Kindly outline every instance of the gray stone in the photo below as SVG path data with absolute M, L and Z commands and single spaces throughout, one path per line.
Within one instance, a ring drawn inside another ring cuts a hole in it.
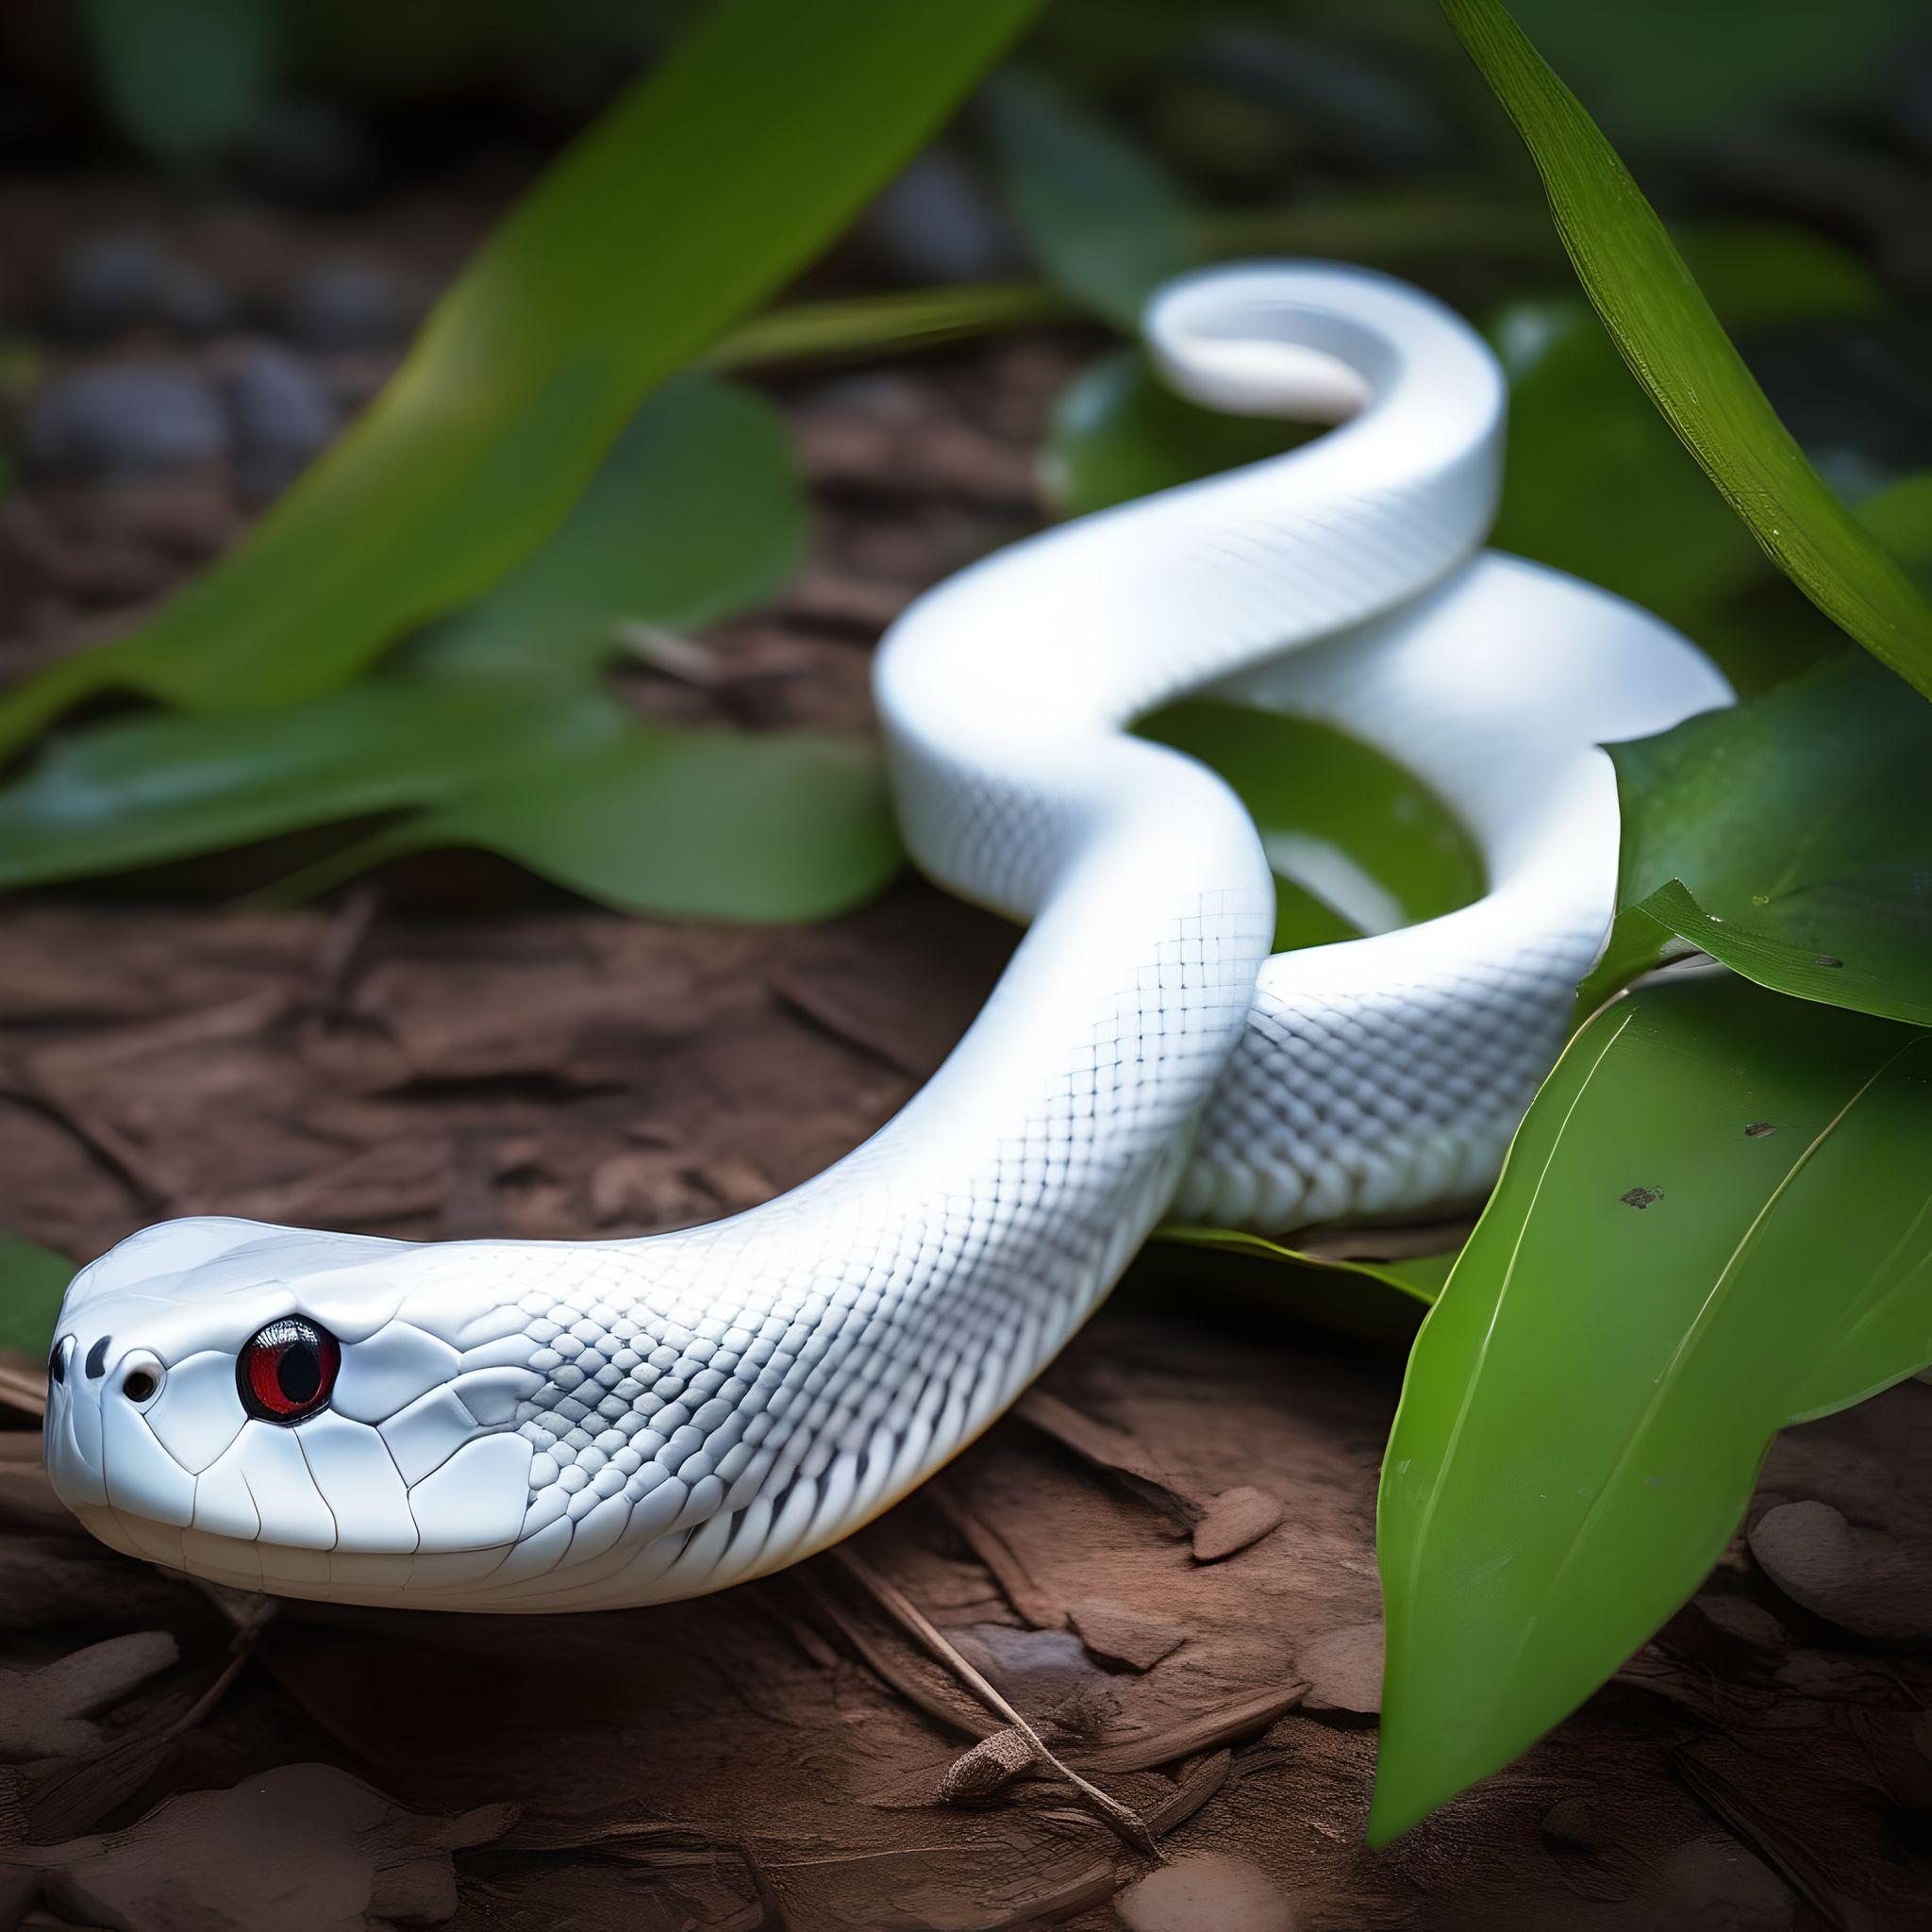
M 1115 1902 L 1119 1918 L 1130 1932 L 1294 1932 L 1295 1914 L 1273 1880 L 1254 1863 L 1223 1854 L 1208 1852 L 1175 1858 L 1129 1887 Z
M 229 327 L 234 318 L 234 307 L 227 290 L 216 276 L 192 263 L 166 260 L 156 287 L 154 305 L 157 317 L 177 334 L 195 340 L 216 335 Z
M 207 383 L 186 372 L 122 364 L 80 371 L 54 379 L 27 403 L 20 421 L 18 447 L 24 468 L 34 474 L 103 481 L 183 469 L 222 457 L 229 441 L 226 419 Z
M 900 272 L 914 281 L 943 283 L 992 280 L 1014 272 L 1023 258 L 1013 232 L 969 167 L 958 156 L 936 148 L 919 157 L 883 192 L 863 218 L 863 233 Z
M 49 323 L 56 332 L 72 341 L 88 341 L 105 340 L 152 316 L 167 264 L 162 251 L 152 239 L 139 234 L 121 233 L 83 237 L 69 248 L 56 270 L 49 304 Z
M 307 347 L 330 353 L 385 347 L 399 341 L 408 331 L 408 305 L 391 276 L 362 264 L 337 263 L 312 269 L 299 278 L 288 294 L 283 318 L 290 336 Z
M 258 502 L 274 496 L 331 440 L 338 424 L 338 410 L 326 386 L 308 361 L 288 350 L 267 345 L 253 345 L 229 372 L 224 385 L 224 395 L 236 442 L 238 479 L 245 494 Z

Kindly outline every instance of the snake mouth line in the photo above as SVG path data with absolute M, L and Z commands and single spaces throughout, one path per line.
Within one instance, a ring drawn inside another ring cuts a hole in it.
M 74 1507 L 84 1526 L 102 1542 L 126 1556 L 239 1591 L 372 1607 L 437 1606 L 441 1593 L 471 1589 L 496 1571 L 518 1546 L 514 1541 L 469 1550 L 408 1553 L 308 1549 L 157 1524 L 108 1505 L 82 1504 Z

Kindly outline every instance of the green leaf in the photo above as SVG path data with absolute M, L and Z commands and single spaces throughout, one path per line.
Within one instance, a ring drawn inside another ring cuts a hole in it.
M 435 309 L 404 366 L 370 408 L 226 557 L 131 637 L 56 664 L 0 703 L 0 750 L 19 743 L 82 693 L 127 685 L 192 709 L 258 710 L 320 694 L 345 682 L 407 630 L 481 592 L 560 521 L 606 448 L 657 382 L 700 357 L 729 326 L 810 259 L 933 128 L 1035 8 L 1039 0 L 952 0 L 909 8 L 894 0 L 723 0 L 525 193 Z
M 1657 216 L 1607 141 L 1496 0 L 1441 0 L 1444 12 L 1528 147 L 1545 187 L 1557 231 L 1588 295 L 1637 378 L 1766 552 L 1828 616 L 1897 674 L 1932 696 L 1932 607 L 1814 473 L 1733 346 Z
M 1519 1130 L 1500 1184 L 1416 1342 L 1384 1466 L 1377 1527 L 1388 1631 L 1380 1760 L 1369 1838 L 1379 1845 L 1517 1755 L 1591 1693 L 1701 1583 L 1740 1521 L 1774 1432 L 1859 1401 L 1932 1360 L 1932 1035 L 1835 1009 L 1788 1001 L 1727 974 L 1643 989 L 1605 1010 L 1573 1041 Z
M 1234 416 L 1203 408 L 1183 397 L 1159 378 L 1141 351 L 1131 347 L 1105 357 L 1081 373 L 1056 399 L 1043 457 L 1044 485 L 1057 513 L 1072 517 L 1282 453 L 1307 440 L 1311 432 L 1276 421 Z
M 19 1349 L 39 1357 L 49 1350 L 63 1294 L 75 1271 L 75 1264 L 59 1255 L 16 1236 L 0 1232 L 0 1348 Z
M 1438 1298 L 1456 1260 L 1456 1251 L 1383 1260 L 1351 1258 L 1290 1247 L 1242 1230 L 1168 1223 L 1157 1227 L 1152 1238 L 1176 1244 L 1251 1256 L 1270 1261 L 1374 1280 L 1428 1307 Z
M 230 144 L 246 131 L 266 100 L 282 56 L 286 19 L 281 0 L 83 0 L 81 12 L 98 65 L 100 80 L 116 122 L 133 141 L 164 161 L 179 163 L 201 159 Z
M 1657 736 L 1613 746 L 1623 824 L 1616 919 L 1606 953 L 1580 991 L 1584 1012 L 1661 959 L 1702 948 L 1758 983 L 1798 997 L 1908 1022 L 1932 1024 L 1932 712 L 1901 700 L 1894 685 L 1865 659 L 1847 654 L 1741 707 L 1703 714 Z
M 1226 779 L 1251 812 L 1277 881 L 1276 951 L 1421 923 L 1474 901 L 1485 889 L 1482 860 L 1467 832 L 1445 804 L 1408 771 L 1359 740 L 1312 721 L 1214 700 L 1191 700 L 1161 709 L 1136 726 L 1141 734 L 1198 758 Z
M 694 629 L 771 599 L 804 559 L 809 510 L 792 458 L 790 428 L 775 406 L 751 389 L 711 375 L 687 375 L 671 380 L 639 411 L 563 524 L 480 600 L 441 624 L 410 647 L 410 659 L 431 664 L 509 664 L 577 671 L 605 662 L 616 652 L 616 627 L 625 622 Z
M 1137 332 L 1142 307 L 1155 287 L 1191 265 L 1194 252 L 1193 218 L 1184 195 L 1151 155 L 1084 113 L 1037 75 L 1011 74 L 988 90 L 988 120 L 1008 203 L 1051 279 L 1127 332 Z
M 23 775 L 0 791 L 0 890 L 108 873 L 235 846 L 299 828 L 461 798 L 503 774 L 584 753 L 622 736 L 627 715 L 599 692 L 597 678 L 622 621 L 680 626 L 707 623 L 763 600 L 780 586 L 804 550 L 806 509 L 782 418 L 761 396 L 713 377 L 683 376 L 666 385 L 637 416 L 563 525 L 489 595 L 413 643 L 391 668 L 349 689 L 258 716 L 150 715 L 106 724 L 51 742 Z
M 869 741 L 800 732 L 766 735 L 677 729 L 639 719 L 590 753 L 525 765 L 471 794 L 381 835 L 329 867 L 330 876 L 410 851 L 459 844 L 488 848 L 615 909 L 676 918 L 771 923 L 827 918 L 875 896 L 903 863 L 880 758 Z

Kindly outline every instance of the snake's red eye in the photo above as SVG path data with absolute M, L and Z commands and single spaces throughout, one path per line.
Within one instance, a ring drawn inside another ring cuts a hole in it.
M 341 1352 L 336 1339 L 304 1318 L 290 1316 L 265 1325 L 243 1346 L 237 1359 L 237 1382 L 242 1404 L 253 1417 L 283 1424 L 295 1423 L 319 1410 L 326 1402 L 340 1367 Z

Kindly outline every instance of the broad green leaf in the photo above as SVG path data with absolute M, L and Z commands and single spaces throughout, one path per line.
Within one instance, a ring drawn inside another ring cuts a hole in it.
M 1894 685 L 1865 659 L 1848 653 L 1743 706 L 1693 717 L 1666 733 L 1609 747 L 1617 771 L 1623 825 L 1616 921 L 1604 957 L 1581 989 L 1584 1012 L 1664 958 L 1701 948 L 1759 983 L 1799 997 L 1910 1022 L 1932 1024 L 1932 712 L 1902 699 Z
M 675 50 L 565 153 L 501 224 L 431 315 L 405 365 L 367 412 L 275 506 L 241 544 L 130 637 L 54 665 L 0 703 L 0 750 L 20 742 L 82 693 L 127 685 L 192 709 L 258 710 L 320 694 L 346 681 L 408 629 L 478 594 L 558 525 L 621 428 L 657 382 L 700 357 L 729 326 L 813 257 L 946 114 L 1039 0 L 947 0 L 910 8 L 892 0 L 720 0 Z
M 257 718 L 163 714 L 109 724 L 51 741 L 24 774 L 0 791 L 0 891 L 114 873 L 234 847 L 302 828 L 438 801 L 503 769 L 601 735 L 609 705 L 590 691 L 558 695 L 527 678 L 430 676 L 400 667 L 341 691 Z
M 444 846 L 486 847 L 615 909 L 676 918 L 766 922 L 806 921 L 832 916 L 877 894 L 903 863 L 880 759 L 869 741 L 800 732 L 769 735 L 677 729 L 638 718 L 589 753 L 524 766 L 462 798 L 379 835 L 327 867 L 330 877 L 408 852 Z
M 1560 237 L 1588 295 L 1637 378 L 1766 552 L 1825 613 L 1895 673 L 1932 696 L 1932 606 L 1818 477 L 1749 373 L 1657 216 L 1607 141 L 1496 0 L 1441 0 L 1444 12 L 1522 136 L 1541 176 Z
M 606 662 L 617 650 L 616 626 L 626 620 L 676 628 L 696 628 L 774 597 L 806 555 L 808 509 L 792 458 L 790 429 L 775 406 L 755 391 L 713 375 L 673 377 L 637 414 L 562 525 L 476 603 L 446 620 L 409 647 L 410 659 L 431 664 L 511 664 L 576 671 Z
M 286 10 L 282 0 L 83 0 L 81 13 L 95 58 L 100 80 L 115 120 L 133 141 L 165 161 L 179 163 L 206 158 L 243 135 L 267 100 L 282 53 Z
M 1243 1230 L 1165 1223 L 1155 1229 L 1153 1238 L 1173 1243 L 1256 1257 L 1274 1262 L 1374 1280 L 1428 1307 L 1438 1298 L 1455 1262 L 1456 1251 L 1388 1260 L 1352 1259 L 1288 1246 Z
M 1859 1401 L 1932 1361 L 1932 1034 L 1766 992 L 1728 974 L 1644 988 L 1604 1010 L 1574 1040 L 1519 1130 L 1499 1186 L 1417 1340 L 1384 1465 L 1377 1529 L 1388 1633 L 1380 1758 L 1369 1838 L 1383 1844 L 1470 1784 L 1508 1762 L 1591 1694 L 1701 1583 L 1739 1523 L 1774 1432 Z
M 988 119 L 1008 199 L 1046 273 L 1061 287 L 1129 333 L 1137 332 L 1141 308 L 1156 286 L 1191 265 L 1194 250 L 1193 220 L 1184 195 L 1151 155 L 1091 118 L 1034 75 L 1005 75 L 988 92 Z
M 0 1348 L 17 1349 L 38 1357 L 49 1350 L 63 1294 L 76 1269 L 74 1263 L 63 1257 L 19 1237 L 0 1232 Z
M 1139 724 L 1141 734 L 1201 758 L 1229 782 L 1254 818 L 1277 883 L 1276 950 L 1325 942 L 1419 923 L 1472 902 L 1485 889 L 1482 860 L 1468 834 L 1444 803 L 1403 767 L 1361 741 L 1312 721 L 1213 700 L 1192 700 L 1164 708 Z
M 622 621 L 698 625 L 760 602 L 780 586 L 803 550 L 806 512 L 782 419 L 763 398 L 713 377 L 683 376 L 666 385 L 639 413 L 563 525 L 489 595 L 410 645 L 393 666 L 346 690 L 257 716 L 146 715 L 56 739 L 0 796 L 0 890 L 125 870 L 387 810 L 445 803 L 525 766 L 585 752 L 623 735 L 626 714 L 599 692 L 597 679 Z
M 1076 377 L 1056 400 L 1042 460 L 1045 490 L 1059 515 L 1075 516 L 1282 453 L 1307 439 L 1308 432 L 1276 421 L 1241 417 L 1208 409 L 1179 395 L 1158 376 L 1140 349 L 1124 349 L 1101 358 Z

